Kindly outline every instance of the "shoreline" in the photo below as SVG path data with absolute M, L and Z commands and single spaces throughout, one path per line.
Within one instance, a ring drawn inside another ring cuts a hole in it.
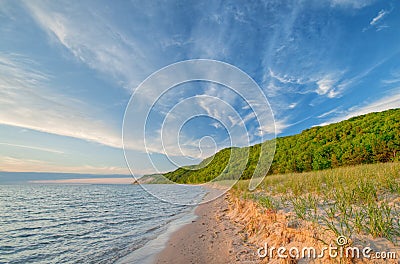
M 224 189 L 219 186 L 202 185 L 202 188 L 204 188 L 206 192 L 204 195 L 200 204 L 191 206 L 189 210 L 180 217 L 167 224 L 164 230 L 157 236 L 147 242 L 141 247 L 135 250 L 121 258 L 120 258 L 114 263 L 119 264 L 137 263 L 146 264 L 150 264 L 157 263 L 158 257 L 163 255 L 165 250 L 169 251 L 168 246 L 175 235 L 181 232 L 182 229 L 187 228 L 191 229 L 190 226 L 197 222 L 201 216 L 201 209 L 198 207 L 207 207 L 210 203 L 214 202 L 216 197 L 223 198 L 227 194 L 221 193 Z M 176 261 L 174 253 L 170 261 L 162 263 L 182 263 Z M 213 212 L 208 212 L 207 216 L 211 214 Z
M 171 239 L 171 235 L 175 233 L 185 226 L 195 221 L 198 217 L 195 211 L 199 205 L 190 205 L 187 211 L 182 213 L 182 215 L 165 225 L 162 232 L 155 237 L 146 242 L 144 245 L 124 256 L 118 259 L 113 263 L 118 264 L 128 264 L 133 263 L 150 264 L 154 263 L 157 256 L 166 248 L 167 242 Z M 204 201 L 207 197 L 215 195 L 218 191 L 216 189 L 202 186 L 206 191 L 201 200 Z
M 194 211 L 197 217 L 195 220 L 179 228 L 176 232 L 172 233 L 163 250 L 155 256 L 153 263 L 159 264 L 172 263 L 235 263 L 258 263 L 259 259 L 256 256 L 257 252 L 255 248 L 250 245 L 245 243 L 246 236 L 242 228 L 232 222 L 228 216 L 229 207 L 226 193 L 220 197 L 209 202 L 198 205 Z
M 176 232 L 181 228 L 195 220 L 197 217 L 195 214 L 195 207 L 183 214 L 183 216 L 176 219 L 169 223 L 168 224 L 163 232 L 156 237 L 150 240 L 141 247 L 137 249 L 129 254 L 117 260 L 114 264 L 128 264 L 133 263 L 150 264 L 154 263 L 156 256 L 165 248 L 167 243 L 170 239 L 171 235 Z

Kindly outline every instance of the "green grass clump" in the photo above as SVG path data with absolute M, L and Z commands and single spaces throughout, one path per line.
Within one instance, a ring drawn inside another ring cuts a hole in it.
M 258 199 L 258 201 L 259 203 L 266 208 L 272 210 L 276 210 L 278 208 L 278 204 L 272 198 L 268 196 L 263 196 Z
M 245 193 L 249 196 L 258 197 L 257 201 L 264 207 L 272 209 L 288 209 L 299 219 L 310 221 L 321 225 L 339 235 L 350 237 L 355 234 L 370 235 L 374 237 L 384 237 L 396 244 L 400 239 L 400 163 L 395 162 L 391 163 L 382 163 L 339 168 L 314 172 L 285 174 L 267 176 L 257 189 L 252 192 L 247 191 L 249 181 L 239 181 L 234 187 L 238 192 Z M 276 202 L 280 199 L 281 203 Z

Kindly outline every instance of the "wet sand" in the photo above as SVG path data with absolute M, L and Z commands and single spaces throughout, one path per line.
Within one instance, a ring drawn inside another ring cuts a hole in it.
M 184 226 L 176 232 L 172 234 L 165 248 L 156 258 L 155 263 L 174 263 L 178 264 L 182 263 L 257 263 L 259 259 L 256 256 L 256 247 L 246 243 L 246 236 L 240 227 L 230 220 L 228 216 L 228 201 L 225 194 L 222 197 L 207 203 L 199 205 L 195 211 L 198 218 L 191 223 Z

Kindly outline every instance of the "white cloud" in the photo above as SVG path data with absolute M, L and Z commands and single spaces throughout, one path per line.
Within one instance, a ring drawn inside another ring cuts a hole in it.
M 173 106 L 167 116 L 165 117 L 162 129 L 162 142 L 159 137 L 152 137 L 151 142 L 149 145 L 153 151 L 159 152 L 162 145 L 168 154 L 174 156 L 182 155 L 183 152 L 187 156 L 198 158 L 199 142 L 200 138 L 196 135 L 186 134 L 181 131 L 183 124 L 192 125 L 187 120 L 193 120 L 200 116 L 207 116 L 220 122 L 217 127 L 222 127 L 228 131 L 229 137 L 232 141 L 234 145 L 248 145 L 248 138 L 245 142 L 241 136 L 246 133 L 244 126 L 244 121 L 238 112 L 232 106 L 229 100 L 222 100 L 220 97 L 207 95 L 189 97 L 181 101 Z M 226 144 L 222 146 L 223 142 L 217 142 L 218 148 L 230 146 Z M 214 151 L 214 144 L 209 148 Z M 207 152 L 207 157 L 213 153 Z M 216 122 L 214 121 L 210 124 L 214 125 Z M 224 97 L 231 97 L 227 95 Z
M 318 81 L 317 82 L 318 87 L 316 91 L 316 93 L 320 95 L 324 95 L 328 93 L 328 97 L 330 97 L 331 92 L 332 94 L 332 90 L 334 87 L 335 81 L 332 79 L 328 77 L 325 77 Z
M 390 12 L 391 14 L 391 10 L 382 10 L 384 9 L 380 10 L 376 16 L 372 18 L 368 26 L 364 28 L 363 27 L 363 32 L 367 31 L 369 28 L 374 27 L 375 27 L 376 31 L 380 31 L 384 29 L 390 27 L 384 23 L 383 20 Z
M 398 83 L 400 82 L 400 69 L 393 69 L 390 73 L 390 77 L 386 79 L 382 80 L 382 83 L 388 85 Z
M 210 126 L 212 126 L 217 129 L 222 128 L 223 128 L 221 124 L 218 122 L 214 122 L 210 124 L 212 125 Z
M 252 135 L 256 135 L 255 131 L 246 132 L 246 128 L 257 129 L 250 125 L 247 127 L 244 123 L 253 117 L 246 111 L 241 111 L 244 104 L 252 107 L 252 111 L 257 112 L 258 122 L 272 124 L 272 113 L 268 112 L 268 103 L 260 90 L 246 76 L 236 74 L 233 68 L 209 61 L 207 67 L 202 63 L 177 64 L 171 68 L 167 68 L 151 79 L 136 91 L 127 112 L 124 130 L 129 131 L 125 139 L 129 141 L 133 141 L 146 135 L 146 147 L 152 152 L 167 153 L 173 156 L 182 156 L 182 152 L 187 156 L 197 157 L 198 151 L 198 139 L 210 130 L 204 129 L 200 126 L 195 130 L 188 133 L 180 127 L 198 116 L 207 116 L 220 121 L 222 126 L 229 132 L 229 137 L 218 132 L 218 148 L 225 143 L 224 147 L 230 146 L 228 139 L 232 139 L 232 145 L 248 145 Z M 173 87 L 183 78 L 192 77 L 195 71 L 195 79 L 204 80 L 212 80 L 216 83 L 222 83 L 226 85 L 208 84 L 200 85 L 190 85 L 185 89 L 178 89 L 178 91 L 186 90 L 186 98 L 181 98 L 180 94 L 176 96 L 175 90 L 167 87 Z M 137 125 L 146 122 L 151 128 L 144 131 Z M 164 136 L 161 142 L 160 133 L 160 122 L 164 122 L 162 129 Z M 157 110 L 147 119 L 147 109 Z M 171 70 L 173 74 L 166 74 Z M 136 143 L 136 147 L 143 146 Z M 233 91 L 227 87 L 232 87 Z M 160 107 L 164 111 L 159 111 Z M 150 120 L 152 118 L 157 121 Z
M 297 78 L 292 76 L 284 75 L 280 75 L 276 72 L 274 72 L 270 67 L 269 72 L 269 76 L 273 78 L 284 84 L 303 84 L 307 83 L 307 81 L 302 79 L 303 78 Z
M 357 9 L 360 9 L 367 6 L 372 4 L 376 0 L 332 0 L 330 1 L 332 6 L 349 7 Z
M 292 76 L 288 74 L 278 72 L 269 68 L 267 72 L 264 73 L 263 78 L 263 83 L 265 88 L 266 95 L 272 98 L 270 102 L 276 112 L 280 112 L 280 110 L 286 110 L 290 104 L 287 99 L 287 94 L 298 95 L 302 95 L 312 93 L 314 92 L 313 86 L 311 89 L 309 87 L 313 85 L 318 80 L 312 76 L 306 77 L 302 77 Z M 292 107 L 294 107 L 298 104 L 294 105 L 292 103 Z
M 399 108 L 400 108 L 400 86 L 398 89 L 398 93 L 396 94 L 391 95 L 372 102 L 363 106 L 358 106 L 350 108 L 348 111 L 344 112 L 344 114 L 338 117 L 333 118 L 324 123 L 320 124 L 321 126 L 342 121 L 348 119 L 352 117 L 370 113 L 374 112 L 378 112 L 390 109 Z
M 270 81 L 267 85 L 265 89 L 264 87 L 267 96 L 272 97 L 274 97 L 280 95 L 280 94 L 284 88 L 284 87 L 279 86 L 274 83 L 275 82 Z
M 393 84 L 398 83 L 400 82 L 400 78 L 391 78 L 393 79 L 388 79 L 382 80 L 382 83 L 385 84 Z
M 34 19 L 43 30 L 47 32 L 51 39 L 56 43 L 58 42 L 71 52 L 75 58 L 92 68 L 107 76 L 112 78 L 117 84 L 122 86 L 130 91 L 150 74 L 159 67 L 160 56 L 152 49 L 153 52 L 149 52 L 152 41 L 143 40 L 146 36 L 141 33 L 141 39 L 131 39 L 108 19 L 106 14 L 100 10 L 94 10 L 84 3 L 65 2 L 62 6 L 57 3 L 50 1 L 46 2 L 42 1 L 25 1 L 25 5 Z
M 54 93 L 49 87 L 48 81 L 51 77 L 41 72 L 34 70 L 37 65 L 24 57 L 15 54 L 11 55 L 0 54 L 0 124 L 26 128 L 48 133 L 76 138 L 98 143 L 108 146 L 119 148 L 121 147 L 121 138 L 118 129 L 113 129 L 111 125 L 95 118 L 95 111 L 98 115 L 98 111 L 78 100 L 61 94 Z
M 264 135 L 265 133 L 270 134 L 276 134 L 277 135 L 283 132 L 286 128 L 290 126 L 286 122 L 286 120 L 275 120 L 275 127 L 271 125 L 269 126 L 261 127 L 258 132 L 260 136 Z
M 349 81 L 347 80 L 341 80 L 342 76 L 345 74 L 345 71 L 335 72 L 323 75 L 324 76 L 320 78 L 316 81 L 317 87 L 318 88 L 314 91 L 319 95 L 324 95 L 328 97 L 329 98 L 336 98 L 341 96 L 344 91 L 348 88 L 348 84 L 345 84 Z
M 329 79 L 333 80 L 334 85 L 326 95 L 330 98 L 334 98 L 342 96 L 345 91 L 353 87 L 362 82 L 364 78 L 370 74 L 378 68 L 389 59 L 392 57 L 388 55 L 388 57 L 381 60 L 367 68 L 363 71 L 351 77 L 343 77 L 347 71 L 344 71 L 331 73 L 320 79 L 320 80 Z
M 322 118 L 336 113 L 339 111 L 339 107 L 337 108 L 335 108 L 329 111 L 319 115 L 318 118 Z
M 13 147 L 29 149 L 41 151 L 57 154 L 64 154 L 64 152 L 63 151 L 47 148 L 40 147 L 34 146 L 23 145 L 19 144 L 1 143 L 0 144 L 0 145 L 9 146 Z
M 344 89 L 340 84 L 340 78 L 344 75 L 345 71 L 336 71 L 315 73 L 307 78 L 299 78 L 291 76 L 279 74 L 270 69 L 269 70 L 269 76 L 274 79 L 279 81 L 283 86 L 283 87 L 276 86 L 273 82 L 269 82 L 267 92 L 272 96 L 276 96 L 283 92 L 288 93 L 288 92 L 298 94 L 307 94 L 311 92 L 315 92 L 319 95 L 325 95 L 330 98 L 334 98 L 340 96 Z M 310 89 L 305 89 L 304 85 L 311 87 L 316 84 L 318 89 L 314 90 Z M 297 105 L 292 105 L 293 108 Z
M 383 17 L 389 13 L 389 12 L 385 10 L 380 10 L 382 11 L 378 11 L 380 12 L 371 20 L 370 25 L 374 25 L 376 24 L 383 19 Z
M 9 156 L 0 156 L 0 171 L 15 172 L 48 172 L 71 173 L 100 174 L 130 174 L 128 168 L 124 167 L 102 166 L 93 166 L 89 165 L 75 166 L 67 166 L 53 163 L 41 160 L 29 159 L 22 159 Z M 142 171 L 145 173 L 147 171 Z
M 285 120 L 279 120 L 275 121 L 276 134 L 279 134 L 283 132 L 288 126 L 288 125 Z

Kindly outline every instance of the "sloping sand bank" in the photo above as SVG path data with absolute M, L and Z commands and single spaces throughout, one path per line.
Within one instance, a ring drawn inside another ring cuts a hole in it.
M 398 256 L 394 259 L 371 259 L 347 257 L 339 258 L 330 256 L 326 254 L 320 258 L 301 258 L 296 260 L 289 258 L 278 258 L 276 254 L 272 256 L 260 258 L 257 253 L 259 247 L 266 243 L 270 246 L 277 248 L 283 246 L 287 248 L 295 247 L 301 249 L 305 247 L 312 247 L 320 251 L 326 245 L 323 241 L 334 241 L 337 237 L 331 232 L 327 232 L 322 228 L 307 222 L 300 223 L 296 226 L 289 221 L 289 214 L 278 213 L 261 207 L 251 200 L 244 200 L 228 193 L 222 197 L 208 203 L 198 206 L 195 211 L 198 218 L 180 229 L 172 235 L 165 248 L 161 253 L 157 255 L 155 263 L 196 263 L 200 264 L 207 263 L 340 263 L 398 263 Z M 386 250 L 392 250 L 399 255 L 400 251 L 387 247 Z

